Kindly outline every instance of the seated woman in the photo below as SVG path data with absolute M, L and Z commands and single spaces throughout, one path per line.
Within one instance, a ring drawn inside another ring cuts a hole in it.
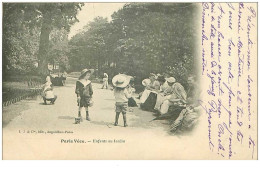
M 173 77 L 169 77 L 171 78 L 166 78 L 166 82 L 165 82 L 161 85 L 159 95 L 158 93 L 156 103 L 154 109 L 158 111 L 160 111 L 161 106 L 164 100 L 168 98 L 173 92 L 173 87 L 172 87 L 175 81 L 175 78 Z
M 148 96 L 144 103 L 141 104 L 141 109 L 149 111 L 154 111 L 154 107 L 156 103 L 157 97 L 157 95 L 160 91 L 161 86 L 162 86 L 165 81 L 164 77 L 162 76 L 160 76 L 155 80 L 153 85 L 148 87 L 148 89 L 144 91 L 146 95 L 147 93 L 148 95 Z
M 157 89 L 158 90 L 160 89 L 160 85 L 158 81 L 156 81 L 156 75 L 152 73 L 151 73 L 149 78 L 147 79 L 145 79 L 142 81 L 142 85 L 145 86 L 145 89 L 142 94 L 140 98 L 141 105 L 142 104 L 146 101 L 146 100 L 151 92 L 153 92 L 157 93 Z

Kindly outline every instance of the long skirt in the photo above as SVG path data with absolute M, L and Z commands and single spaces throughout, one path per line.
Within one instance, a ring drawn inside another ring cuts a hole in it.
M 135 102 L 134 97 L 133 99 L 132 97 L 128 99 L 128 106 L 131 107 L 137 107 L 136 100 Z
M 149 90 L 145 89 L 142 94 L 140 98 L 140 102 L 143 103 L 144 103 L 149 96 L 149 94 L 152 92 Z
M 142 104 L 141 105 L 141 109 L 148 111 L 154 111 L 154 107 L 156 103 L 157 98 L 157 94 L 153 92 L 150 92 L 149 96 L 148 97 L 144 103 Z

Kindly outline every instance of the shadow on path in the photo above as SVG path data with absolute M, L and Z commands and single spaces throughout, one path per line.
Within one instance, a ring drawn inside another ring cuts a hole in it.
M 110 128 L 112 127 L 110 126 L 114 126 L 113 123 L 113 122 L 97 121 L 90 121 L 90 123 L 97 125 L 103 125 L 104 127 L 104 125 Z
M 74 118 L 76 117 L 68 116 L 59 116 L 58 119 L 72 120 L 76 119 Z
M 4 128 L 15 118 L 20 115 L 21 115 L 22 112 L 27 110 L 31 108 L 30 107 L 25 101 L 20 101 L 22 102 L 18 102 L 2 109 L 2 127 Z
M 123 123 L 121 124 L 123 125 L 119 124 L 116 126 L 114 126 L 114 122 L 110 122 L 98 121 L 90 121 L 91 124 L 99 125 L 106 126 L 107 128 L 111 128 L 115 127 L 113 128 L 120 127 L 124 127 Z M 128 125 L 128 127 L 134 127 L 132 125 Z
M 151 121 L 154 117 L 152 112 L 144 111 L 137 107 L 132 107 L 132 112 L 129 112 L 127 113 L 127 117 L 132 117 L 129 121 L 130 125 L 134 127 L 139 127 L 149 129 L 157 127 L 163 125 L 160 122 L 156 121 Z

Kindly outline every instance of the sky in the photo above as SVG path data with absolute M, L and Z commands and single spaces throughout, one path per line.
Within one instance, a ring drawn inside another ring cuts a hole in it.
M 80 22 L 76 23 L 71 27 L 69 35 L 68 34 L 69 39 L 82 30 L 84 26 L 88 24 L 90 22 L 96 17 L 100 16 L 101 17 L 107 17 L 110 22 L 111 18 L 111 15 L 116 11 L 123 7 L 125 3 L 85 3 L 85 4 L 82 8 L 82 10 L 78 13 L 77 17 L 79 21 Z

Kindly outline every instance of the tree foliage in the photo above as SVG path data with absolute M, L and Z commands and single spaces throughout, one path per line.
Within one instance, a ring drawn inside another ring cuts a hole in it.
M 60 63 L 62 69 L 74 71 L 79 71 L 85 67 L 97 69 L 100 76 L 105 72 L 112 76 L 118 73 L 126 73 L 135 76 L 141 80 L 146 77 L 150 73 L 166 73 L 177 78 L 178 81 L 186 80 L 187 76 L 193 72 L 196 59 L 195 51 L 196 31 L 195 21 L 196 9 L 196 5 L 189 3 L 129 3 L 112 15 L 112 20 L 100 17 L 95 18 L 92 22 L 85 26 L 82 32 L 77 34 L 68 41 L 68 33 L 71 25 L 77 21 L 76 15 L 83 5 L 82 3 L 3 3 L 3 71 L 13 71 L 21 73 L 33 72 L 37 69 L 41 74 L 46 74 L 47 70 L 47 63 Z M 35 62 L 40 65 L 36 68 Z
M 94 21 L 85 26 L 83 32 L 73 37 L 70 41 L 70 55 L 69 57 L 71 58 L 70 63 L 71 67 L 75 70 L 80 70 L 86 67 L 90 68 L 92 67 L 100 69 L 101 66 L 105 64 L 108 60 L 108 58 L 107 54 L 109 53 L 108 48 L 109 47 L 107 41 L 108 37 L 106 33 L 108 27 L 108 23 L 107 19 L 100 17 L 96 17 Z
M 16 71 L 27 72 L 27 68 L 31 70 L 36 68 L 31 65 L 37 62 L 39 66 L 38 70 L 40 74 L 47 74 L 47 69 L 48 59 L 49 51 L 53 52 L 52 46 L 50 42 L 50 35 L 53 30 L 64 30 L 69 31 L 71 25 L 78 21 L 76 17 L 78 10 L 80 10 L 83 4 L 84 3 L 3 3 L 3 57 L 4 71 L 12 69 Z
M 195 52 L 194 53 L 196 28 L 194 21 L 194 17 L 196 13 L 196 8 L 193 4 L 185 3 L 129 3 L 112 15 L 112 21 L 108 22 L 106 19 L 100 18 L 96 19 L 86 27 L 84 31 L 74 36 L 69 43 L 73 49 L 70 53 L 69 58 L 73 70 L 84 67 L 94 67 L 101 72 L 107 72 L 111 75 L 115 75 L 119 72 L 124 72 L 142 79 L 150 73 L 167 73 L 174 76 L 181 82 L 183 78 L 187 79 L 187 76 L 193 72 L 194 68 Z
M 51 33 L 50 34 L 50 42 L 49 51 L 47 56 L 47 60 L 49 63 L 58 64 L 59 64 L 60 70 L 63 71 L 69 70 L 69 63 L 68 56 L 69 52 L 68 39 L 68 31 L 63 28 L 61 29 L 53 29 Z

